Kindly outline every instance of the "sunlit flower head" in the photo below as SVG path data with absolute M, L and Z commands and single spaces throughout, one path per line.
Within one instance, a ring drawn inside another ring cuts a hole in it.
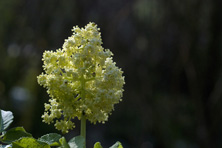
M 73 28 L 73 35 L 66 39 L 63 45 L 62 49 L 58 49 L 55 51 L 45 51 L 43 54 L 43 66 L 45 73 L 40 74 L 37 78 L 39 84 L 46 88 L 50 97 L 49 104 L 45 104 L 45 112 L 42 116 L 44 122 L 49 124 L 54 123 L 55 127 L 65 133 L 74 128 L 75 126 L 72 119 L 76 117 L 80 120 L 82 115 L 92 123 L 102 122 L 103 123 L 108 120 L 108 117 L 114 109 L 114 105 L 121 101 L 123 91 L 124 79 L 123 73 L 120 68 L 118 68 L 112 58 L 113 54 L 109 49 L 105 49 L 101 46 L 102 44 L 101 35 L 95 23 L 89 23 L 84 28 L 80 28 L 77 26 Z

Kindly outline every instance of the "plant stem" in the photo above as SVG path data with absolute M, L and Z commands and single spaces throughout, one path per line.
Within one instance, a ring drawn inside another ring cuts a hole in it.
M 81 136 L 83 136 L 85 140 L 85 143 L 84 148 L 86 148 L 86 119 L 84 115 L 82 113 L 81 122 Z
M 83 136 L 84 140 L 85 138 L 85 143 L 83 148 L 86 148 L 86 118 L 84 114 L 84 110 L 82 113 L 81 120 L 81 131 L 80 135 Z M 84 77 L 82 74 L 81 79 L 81 99 L 84 100 L 85 98 L 85 84 L 86 82 Z

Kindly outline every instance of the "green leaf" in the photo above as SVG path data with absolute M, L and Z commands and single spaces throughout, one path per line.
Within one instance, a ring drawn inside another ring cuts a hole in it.
M 102 147 L 100 142 L 97 142 L 94 144 L 94 148 L 102 148 Z
M 70 148 L 69 144 L 67 143 L 65 138 L 63 137 L 59 139 L 60 145 L 61 143 L 61 148 Z M 71 148 L 72 148 L 72 147 L 71 146 Z
M 114 144 L 114 145 L 109 148 L 123 148 L 122 144 L 118 141 Z
M 70 147 L 71 148 L 83 148 L 85 145 L 85 140 L 83 136 L 77 136 L 73 138 L 72 138 L 68 143 Z
M 50 146 L 46 143 L 39 141 L 31 137 L 25 137 L 23 138 L 22 138 L 18 140 L 13 142 L 12 145 L 13 148 L 50 148 Z
M 38 140 L 46 143 L 50 145 L 51 146 L 60 146 L 60 144 L 59 140 L 62 136 L 56 133 L 49 133 L 51 134 L 47 134 L 39 138 Z
M 0 145 L 0 148 L 12 148 L 12 147 L 11 143 L 10 145 Z
M 27 133 L 23 127 L 15 127 L 17 128 L 13 128 L 9 130 L 6 132 L 1 140 L 3 142 L 9 144 L 14 141 L 17 140 L 22 137 L 31 137 L 33 136 L 29 133 Z
M 0 110 L 0 133 L 8 128 L 9 126 L 13 121 L 14 116 L 13 115 L 11 111 L 8 111 Z

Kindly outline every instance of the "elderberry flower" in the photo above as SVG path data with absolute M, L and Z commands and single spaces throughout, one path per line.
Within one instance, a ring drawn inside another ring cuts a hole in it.
M 114 105 L 121 101 L 123 91 L 124 79 L 122 69 L 118 68 L 112 58 L 113 54 L 109 49 L 105 49 L 101 46 L 102 44 L 101 35 L 99 31 L 100 30 L 95 23 L 89 23 L 84 28 L 80 28 L 77 26 L 73 28 L 73 35 L 67 39 L 65 41 L 62 48 L 55 51 L 45 51 L 43 54 L 43 66 L 45 73 L 40 74 L 37 78 L 40 85 L 46 88 L 50 97 L 49 104 L 45 104 L 45 112 L 42 116 L 44 122 L 49 124 L 54 122 L 55 128 L 65 133 L 74 128 L 75 126 L 72 119 L 76 117 L 80 120 L 83 114 L 91 123 L 103 123 L 108 120 L 108 117 L 114 109 Z

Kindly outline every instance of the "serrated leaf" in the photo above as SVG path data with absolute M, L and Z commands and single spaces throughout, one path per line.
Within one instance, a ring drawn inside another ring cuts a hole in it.
M 77 136 L 73 138 L 72 138 L 68 143 L 70 147 L 71 148 L 83 148 L 85 145 L 85 140 L 83 136 Z
M 31 137 L 25 137 L 23 138 L 22 138 L 18 140 L 13 142 L 12 145 L 13 148 L 50 148 L 50 146 L 46 143 L 39 141 Z
M 122 144 L 118 141 L 114 144 L 114 145 L 109 148 L 123 148 Z
M 31 137 L 33 136 L 29 133 L 27 133 L 23 127 L 15 127 L 17 128 L 13 128 L 9 130 L 6 132 L 1 140 L 3 142 L 9 144 L 14 141 L 17 140 L 22 137 Z
M 65 138 L 63 137 L 59 139 L 60 145 L 61 143 L 61 148 L 70 148 L 70 147 Z M 71 146 L 71 148 L 72 148 L 72 147 Z
M 11 111 L 8 111 L 0 110 L 0 133 L 8 128 L 9 126 L 13 121 L 14 116 L 13 115 Z
M 56 133 L 49 133 L 51 134 L 47 134 L 39 138 L 38 140 L 46 143 L 50 145 L 51 146 L 59 146 L 60 144 L 59 140 L 62 136 Z
M 102 147 L 100 142 L 96 142 L 94 145 L 94 148 L 104 148 Z

